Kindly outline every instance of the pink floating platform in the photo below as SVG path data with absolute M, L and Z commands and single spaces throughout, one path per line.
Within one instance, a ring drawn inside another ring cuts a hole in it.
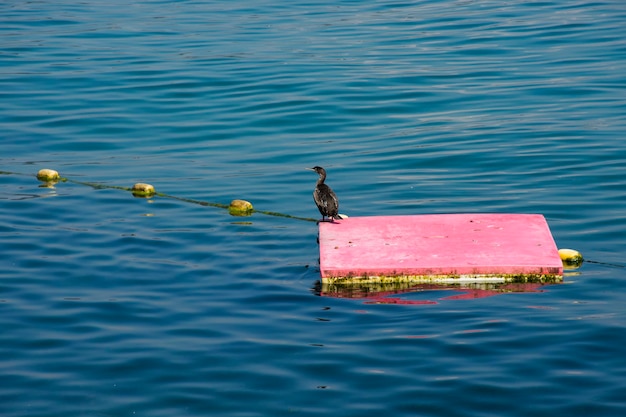
M 562 262 L 545 218 L 537 214 L 436 214 L 430 215 L 355 217 L 319 223 L 320 266 L 323 283 L 346 284 L 373 282 L 538 282 L 556 282 L 562 280 L 563 272 Z

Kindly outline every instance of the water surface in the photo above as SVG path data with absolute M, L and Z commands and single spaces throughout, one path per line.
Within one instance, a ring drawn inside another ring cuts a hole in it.
M 369 416 L 382 413 L 400 416 L 622 416 L 626 411 L 624 227 L 625 221 L 626 42 L 623 36 L 626 10 L 620 2 L 406 2 L 298 1 L 283 5 L 267 1 L 7 2 L 0 5 L 0 97 L 0 150 L 0 409 L 2 416 L 231 416 L 316 415 Z M 341 202 L 341 212 L 352 216 L 468 212 L 544 213 L 559 247 L 577 248 L 589 261 L 558 285 L 468 289 L 423 287 L 400 291 L 382 287 L 378 293 L 324 291 L 319 282 L 317 225 L 304 219 L 319 216 L 310 197 L 316 177 L 304 167 L 323 165 Z M 198 202 L 225 204 L 236 197 L 250 200 L 258 210 L 283 213 L 297 218 L 257 214 L 242 219 Z M 118 188 L 148 181 L 162 192 L 179 198 L 137 198 Z M 54 168 L 71 180 L 46 189 L 33 177 L 40 168 Z

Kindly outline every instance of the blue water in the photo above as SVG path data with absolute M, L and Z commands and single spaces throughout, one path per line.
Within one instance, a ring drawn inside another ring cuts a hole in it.
M 377 416 L 626 416 L 626 259 L 626 139 L 626 8 L 621 1 L 571 2 L 436 1 L 231 1 L 8 1 L 0 3 L 0 360 L 0 414 L 4 416 Z M 424 287 L 374 291 L 324 291 L 319 284 L 317 225 L 303 219 L 319 217 L 311 197 L 316 175 L 302 168 L 323 165 L 341 202 L 340 212 L 351 216 L 467 212 L 543 213 L 559 247 L 580 250 L 588 261 L 558 285 L 466 288 Z M 250 200 L 258 210 L 287 214 L 296 218 L 260 214 L 241 218 L 200 202 L 227 204 L 236 197 Z M 142 181 L 173 197 L 135 198 L 120 188 Z M 40 168 L 54 168 L 71 181 L 43 188 L 34 176 Z

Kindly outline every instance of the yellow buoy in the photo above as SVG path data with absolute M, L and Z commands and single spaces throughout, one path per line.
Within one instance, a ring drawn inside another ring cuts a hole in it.
M 60 177 L 59 173 L 55 170 L 49 169 L 41 169 L 37 174 L 37 179 L 44 182 L 52 182 L 59 181 Z
M 575 250 L 571 249 L 559 249 L 558 252 L 561 259 L 565 268 L 577 268 L 581 266 L 583 262 L 583 257 L 581 253 Z
M 253 206 L 249 201 L 236 199 L 231 202 L 228 209 L 230 214 L 234 216 L 246 216 L 251 215 L 254 210 Z
M 132 187 L 131 191 L 134 196 L 139 197 L 149 197 L 154 195 L 156 191 L 155 190 L 154 186 L 150 184 L 142 183 L 137 183 Z

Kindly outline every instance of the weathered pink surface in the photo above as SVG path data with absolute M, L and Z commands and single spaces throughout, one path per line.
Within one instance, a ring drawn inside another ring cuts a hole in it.
M 444 276 L 487 276 L 510 275 L 562 275 L 562 262 L 545 218 L 538 214 L 435 214 L 429 215 L 358 217 L 319 223 L 320 266 L 322 279 L 350 277 Z

